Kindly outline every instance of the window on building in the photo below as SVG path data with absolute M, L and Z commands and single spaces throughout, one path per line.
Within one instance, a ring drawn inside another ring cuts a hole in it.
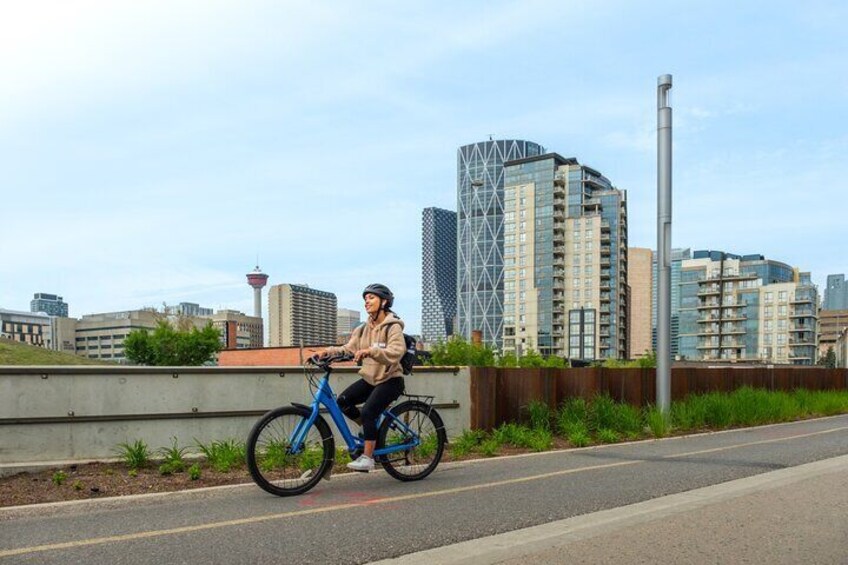
M 779 302 L 786 302 L 787 300 L 787 291 L 779 291 L 778 296 L 778 298 Z
M 778 315 L 781 316 L 786 316 L 787 314 L 787 306 L 784 304 L 782 304 L 778 306 Z

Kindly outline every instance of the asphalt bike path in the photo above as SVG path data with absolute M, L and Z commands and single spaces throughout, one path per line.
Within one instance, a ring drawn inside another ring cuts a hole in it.
M 0 563 L 54 563 L 59 561 L 97 563 L 364 563 L 619 507 L 767 472 L 848 454 L 848 415 L 831 418 L 672 439 L 443 465 L 425 481 L 401 484 L 382 472 L 353 476 L 335 476 L 331 482 L 322 481 L 312 492 L 298 497 L 276 498 L 253 486 L 212 489 L 201 492 L 0 510 Z

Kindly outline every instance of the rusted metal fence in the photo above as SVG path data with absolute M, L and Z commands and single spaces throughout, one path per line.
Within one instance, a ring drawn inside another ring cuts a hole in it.
M 551 369 L 514 369 L 487 367 L 470 367 L 471 428 L 489 430 L 504 422 L 519 421 L 526 416 L 526 406 L 535 399 L 544 402 L 554 409 L 566 399 L 574 397 L 589 399 L 598 394 L 607 394 L 615 400 L 641 407 L 655 403 L 655 369 L 617 369 L 595 368 Z M 848 390 L 848 369 L 827 369 L 815 367 L 773 367 L 717 368 L 680 367 L 672 369 L 671 400 L 680 400 L 688 395 L 715 391 L 728 392 L 744 386 L 774 390 L 789 391 L 800 388 L 812 390 Z

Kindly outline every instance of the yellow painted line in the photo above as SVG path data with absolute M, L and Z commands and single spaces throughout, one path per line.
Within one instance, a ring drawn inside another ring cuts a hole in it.
M 843 427 L 786 437 L 754 441 L 722 447 L 706 449 L 664 456 L 665 459 L 669 459 L 716 452 L 725 450 L 765 444 L 788 440 L 789 439 L 796 439 L 826 434 L 846 430 L 848 430 L 848 425 Z
M 528 482 L 589 471 L 635 465 L 651 461 L 640 459 L 582 467 L 551 472 L 530 476 L 428 492 L 397 496 L 288 512 L 159 530 L 49 544 L 5 550 L 0 550 L 0 558 L 42 552 L 91 546 L 117 542 L 128 541 L 209 530 L 227 527 L 251 524 L 375 505 L 392 503 L 460 493 Z M 775 438 L 666 456 L 664 458 L 684 457 L 692 455 L 722 451 L 755 445 L 771 443 L 826 434 L 844 430 L 848 430 L 848 426 L 838 428 L 780 438 Z

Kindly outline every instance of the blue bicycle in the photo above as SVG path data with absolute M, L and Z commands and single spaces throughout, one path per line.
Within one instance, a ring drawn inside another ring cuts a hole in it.
M 329 381 L 333 362 L 350 360 L 350 356 L 332 356 L 316 361 L 312 361 L 304 368 L 314 400 L 311 406 L 296 403 L 269 411 L 252 428 L 247 441 L 247 465 L 253 480 L 265 491 L 278 496 L 288 496 L 302 494 L 314 487 L 323 478 L 329 479 L 336 457 L 335 441 L 329 425 L 320 412 L 323 405 L 342 435 L 349 453 L 354 459 L 363 450 L 364 440 L 351 432 L 346 419 L 339 407 Z M 442 419 L 432 405 L 433 396 L 404 395 L 408 399 L 384 411 L 378 423 L 378 436 L 374 457 L 392 477 L 402 481 L 413 481 L 423 479 L 435 470 L 441 459 L 447 439 Z M 320 380 L 316 379 L 316 368 L 325 372 Z

